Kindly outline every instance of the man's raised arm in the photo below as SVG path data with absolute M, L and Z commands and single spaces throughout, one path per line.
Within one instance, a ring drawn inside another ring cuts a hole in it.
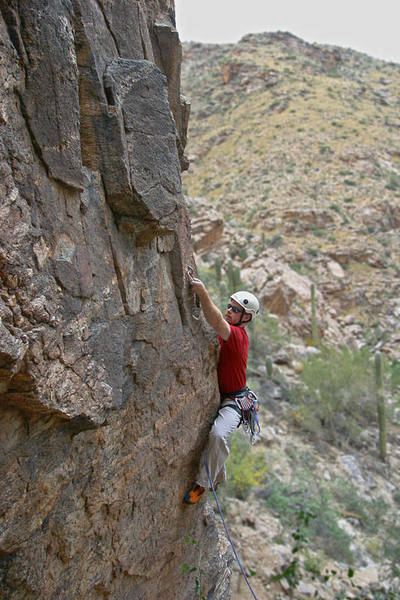
M 228 323 L 224 318 L 221 312 L 211 299 L 205 285 L 197 278 L 190 278 L 190 283 L 193 290 L 199 298 L 204 315 L 209 324 L 226 342 L 230 335 L 230 327 Z

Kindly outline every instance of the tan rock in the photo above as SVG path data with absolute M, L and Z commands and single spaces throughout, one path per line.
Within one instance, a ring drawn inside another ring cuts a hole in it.
M 192 218 L 192 232 L 195 251 L 201 256 L 202 254 L 218 247 L 218 246 L 221 241 L 224 229 L 224 224 L 222 218 L 210 210 L 210 214 L 205 218 Z
M 369 585 L 373 584 L 377 584 L 380 580 L 380 574 L 378 569 L 376 565 L 368 566 L 367 567 L 361 568 L 356 569 L 352 581 L 355 586 L 359 586 L 362 588 Z
M 258 295 L 262 306 L 268 309 L 272 313 L 281 316 L 287 316 L 289 312 L 294 296 L 295 295 L 288 290 L 283 288 L 281 284 L 281 280 L 279 280 L 273 284 L 264 287 Z
M 232 62 L 226 63 L 222 65 L 221 69 L 222 75 L 222 80 L 224 84 L 231 82 L 233 78 L 235 78 L 238 74 L 242 66 L 241 62 L 235 61 Z
M 338 262 L 332 260 L 327 263 L 327 267 L 330 273 L 335 277 L 336 277 L 340 279 L 346 276 L 344 271 Z

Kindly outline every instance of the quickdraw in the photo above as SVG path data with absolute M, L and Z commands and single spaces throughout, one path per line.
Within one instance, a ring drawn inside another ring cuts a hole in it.
M 248 389 L 248 391 L 242 396 L 236 397 L 235 400 L 241 410 L 243 427 L 248 436 L 249 434 L 251 445 L 254 445 L 261 430 L 258 418 L 258 399 L 255 393 Z
M 195 294 L 194 310 L 193 311 L 192 316 L 195 320 L 199 320 L 200 316 L 201 306 L 199 297 Z M 194 279 L 194 271 L 192 266 L 188 264 L 187 268 L 187 272 L 188 276 L 191 280 Z

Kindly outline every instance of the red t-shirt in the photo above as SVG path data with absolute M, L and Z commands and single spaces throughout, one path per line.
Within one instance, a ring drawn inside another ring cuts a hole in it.
M 220 345 L 220 356 L 217 370 L 220 392 L 225 394 L 242 389 L 246 384 L 246 369 L 247 363 L 249 342 L 247 334 L 244 328 L 230 325 L 230 335 L 227 341 L 224 341 L 222 337 L 218 334 L 218 338 Z

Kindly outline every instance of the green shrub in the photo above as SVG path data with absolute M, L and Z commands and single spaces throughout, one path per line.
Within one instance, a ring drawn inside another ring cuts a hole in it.
M 400 577 L 400 526 L 395 525 L 387 529 L 387 535 L 384 544 L 384 554 L 386 558 L 390 561 L 393 575 L 396 577 Z
M 289 267 L 293 270 L 299 273 L 302 273 L 302 264 L 298 262 L 293 262 L 289 264 Z
M 324 154 L 328 151 L 331 151 L 330 147 L 327 145 L 321 145 L 319 149 L 320 153 L 320 154 Z
M 286 528 L 294 525 L 299 514 L 308 514 L 313 515 L 304 531 L 304 535 L 310 540 L 310 545 L 323 551 L 334 559 L 344 560 L 350 564 L 354 561 L 350 546 L 351 538 L 345 531 L 340 528 L 337 522 L 340 516 L 339 511 L 329 490 L 322 486 L 320 481 L 316 481 L 311 470 L 297 473 L 296 479 L 291 483 L 287 484 L 275 478 L 270 480 L 264 490 L 267 495 L 266 504 L 268 508 L 272 509 Z
M 277 248 L 281 246 L 283 242 L 283 239 L 281 235 L 277 234 L 276 233 L 273 237 L 268 239 L 267 242 L 268 246 Z
M 400 360 L 394 359 L 393 360 L 390 365 L 390 382 L 393 393 L 400 390 Z
M 390 190 L 395 191 L 400 189 L 400 175 L 394 172 L 392 172 L 389 177 L 388 182 L 386 186 L 386 188 Z
M 367 499 L 359 495 L 357 488 L 348 480 L 340 479 L 334 484 L 333 491 L 333 495 L 344 511 L 356 515 L 360 518 L 363 530 L 369 534 L 375 534 L 383 531 L 385 518 L 389 509 L 389 505 L 381 498 Z
M 317 237 L 321 237 L 325 236 L 325 231 L 321 229 L 314 225 L 313 227 L 312 225 L 312 234 Z
M 249 443 L 248 438 L 243 432 L 239 430 L 231 437 L 230 448 L 230 454 L 226 464 L 227 474 L 227 479 L 226 492 L 240 499 L 245 499 L 252 488 L 261 486 L 264 482 L 270 466 L 265 461 L 265 456 L 263 450 L 258 447 L 251 447 Z
M 305 363 L 301 374 L 302 386 L 296 395 L 297 411 L 297 417 L 302 423 L 305 429 L 315 434 L 327 437 L 330 441 L 337 442 L 340 435 L 351 443 L 357 439 L 362 426 L 368 424 L 375 419 L 374 379 L 369 350 L 365 348 L 359 351 L 352 351 L 346 348 L 322 348 L 321 353 L 315 356 L 310 356 Z

